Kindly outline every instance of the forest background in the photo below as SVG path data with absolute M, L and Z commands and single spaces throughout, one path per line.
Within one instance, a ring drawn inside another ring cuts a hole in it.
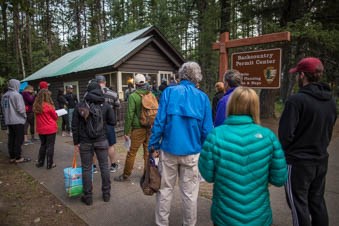
M 214 93 L 214 85 L 218 80 L 219 52 L 212 50 L 212 43 L 217 41 L 221 33 L 226 31 L 230 32 L 230 39 L 236 39 L 256 36 L 283 31 L 291 31 L 291 41 L 236 48 L 230 49 L 229 53 L 272 48 L 282 48 L 282 72 L 280 89 L 260 89 L 261 107 L 261 117 L 268 118 L 274 116 L 275 112 L 274 103 L 278 102 L 283 103 L 294 90 L 295 86 L 295 77 L 288 74 L 288 70 L 302 58 L 306 56 L 320 57 L 325 66 L 325 72 L 323 80 L 331 85 L 334 95 L 338 97 L 339 89 L 338 61 L 339 57 L 339 1 L 333 0 L 233 0 L 87 0 L 0 0 L 1 7 L 0 24 L 0 86 L 5 85 L 7 80 L 11 78 L 23 79 L 68 52 L 90 46 L 154 24 L 174 47 L 180 51 L 186 60 L 193 60 L 198 62 L 202 67 L 204 79 L 201 85 L 202 89 L 212 97 Z

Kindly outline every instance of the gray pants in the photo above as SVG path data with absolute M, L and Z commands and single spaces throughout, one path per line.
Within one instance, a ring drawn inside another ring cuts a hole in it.
M 108 140 L 98 142 L 94 143 L 80 143 L 80 154 L 82 169 L 83 189 L 85 198 L 89 198 L 92 197 L 92 167 L 94 152 L 96 154 L 99 164 L 101 174 L 102 184 L 102 194 L 110 194 L 111 187 L 109 167 L 108 160 Z

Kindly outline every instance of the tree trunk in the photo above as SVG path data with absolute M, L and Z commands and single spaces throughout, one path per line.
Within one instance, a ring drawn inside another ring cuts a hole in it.
M 274 102 L 275 104 L 276 97 L 279 92 L 278 90 L 272 89 L 262 89 L 260 93 L 260 113 L 261 118 L 270 118 L 275 117 L 275 107 Z
M 14 28 L 15 38 L 17 57 L 17 63 L 19 67 L 18 68 L 18 74 L 20 74 L 22 73 L 24 79 L 26 77 L 25 68 L 23 57 L 21 44 L 20 27 L 19 11 L 18 7 L 18 3 L 14 3 L 13 6 L 13 14 Z M 21 72 L 20 70 L 21 68 Z
M 6 11 L 8 7 L 6 0 L 1 3 L 2 23 L 4 40 L 3 45 L 4 55 L 5 59 L 7 59 L 9 58 L 8 37 L 8 30 L 7 23 L 8 23 L 7 19 L 7 15 Z M 5 64 L 5 65 L 1 70 L 2 75 L 7 75 L 9 74 L 9 68 L 8 64 Z
M 230 0 L 222 0 L 220 1 L 221 7 L 221 11 L 220 18 L 221 22 L 220 27 L 220 33 L 227 32 L 231 31 L 230 30 L 231 11 L 231 5 Z
M 28 65 L 27 71 L 28 73 L 32 73 L 32 68 L 33 70 L 32 63 L 32 46 L 31 29 L 31 18 L 29 12 L 26 12 L 26 17 L 25 34 L 25 39 L 27 54 L 26 52 L 27 67 Z

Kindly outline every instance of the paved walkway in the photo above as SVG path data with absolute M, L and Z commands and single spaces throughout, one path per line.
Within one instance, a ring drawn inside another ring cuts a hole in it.
M 110 225 L 135 226 L 149 226 L 154 225 L 155 196 L 144 196 L 139 186 L 139 179 L 142 173 L 142 164 L 141 156 L 138 156 L 139 161 L 136 161 L 135 168 L 131 177 L 131 182 L 127 182 L 121 183 L 113 181 L 113 177 L 120 174 L 122 169 L 115 173 L 111 173 L 112 186 L 111 195 L 112 193 L 111 201 L 107 203 L 102 201 L 100 186 L 101 184 L 100 173 L 94 175 L 94 187 L 93 206 L 86 206 L 80 202 L 79 198 L 68 198 L 64 192 L 63 168 L 71 166 L 73 152 L 73 147 L 71 144 L 71 138 L 58 136 L 55 147 L 55 162 L 58 166 L 48 171 L 44 168 L 37 168 L 34 166 L 35 162 L 18 165 L 35 178 L 52 193 L 89 225 L 102 226 Z M 339 209 L 339 155 L 338 151 L 339 143 L 339 139 L 334 139 L 331 144 L 330 149 L 330 153 L 329 170 L 327 178 L 326 197 L 330 218 L 330 225 L 339 225 L 339 216 L 337 213 Z M 282 226 L 291 225 L 291 219 L 290 212 L 286 204 L 283 188 L 277 188 L 270 186 L 271 200 L 273 212 L 274 226 Z M 199 197 L 198 204 L 198 221 L 197 226 L 209 226 L 213 225 L 210 219 L 210 209 L 211 201 L 203 197 Z M 178 189 L 176 186 L 174 199 L 172 205 L 170 219 L 170 225 L 177 226 L 182 224 L 182 208 Z M 40 144 L 37 143 L 33 145 L 23 146 L 23 156 L 29 156 L 36 160 L 38 149 Z M 122 140 L 118 140 L 117 148 L 120 150 L 118 156 L 122 165 L 125 159 L 125 153 L 122 152 L 123 147 Z M 3 143 L 0 142 L 0 151 L 7 153 L 6 141 L 2 139 Z M 78 162 L 80 166 L 79 158 Z

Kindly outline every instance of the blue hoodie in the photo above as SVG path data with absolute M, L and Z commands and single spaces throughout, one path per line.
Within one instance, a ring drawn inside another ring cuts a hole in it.
M 179 85 L 166 87 L 161 96 L 159 108 L 152 130 L 152 134 L 149 143 L 149 151 L 153 148 L 156 150 L 160 149 L 174 155 L 182 156 L 200 153 L 202 145 L 208 134 L 213 128 L 211 109 L 210 101 L 205 93 L 195 87 L 193 83 L 187 80 L 182 80 Z
M 5 124 L 8 125 L 25 124 L 26 120 L 26 115 L 25 104 L 22 95 L 19 93 L 20 81 L 19 81 L 15 79 L 11 79 L 8 83 L 8 90 L 3 96 L 1 100 L 1 104 L 5 120 Z
M 226 109 L 229 97 L 230 97 L 232 93 L 235 89 L 237 87 L 233 87 L 229 89 L 228 89 L 224 95 L 219 101 L 217 105 L 216 115 L 215 118 L 214 125 L 215 127 L 219 126 L 223 124 L 226 118 Z

